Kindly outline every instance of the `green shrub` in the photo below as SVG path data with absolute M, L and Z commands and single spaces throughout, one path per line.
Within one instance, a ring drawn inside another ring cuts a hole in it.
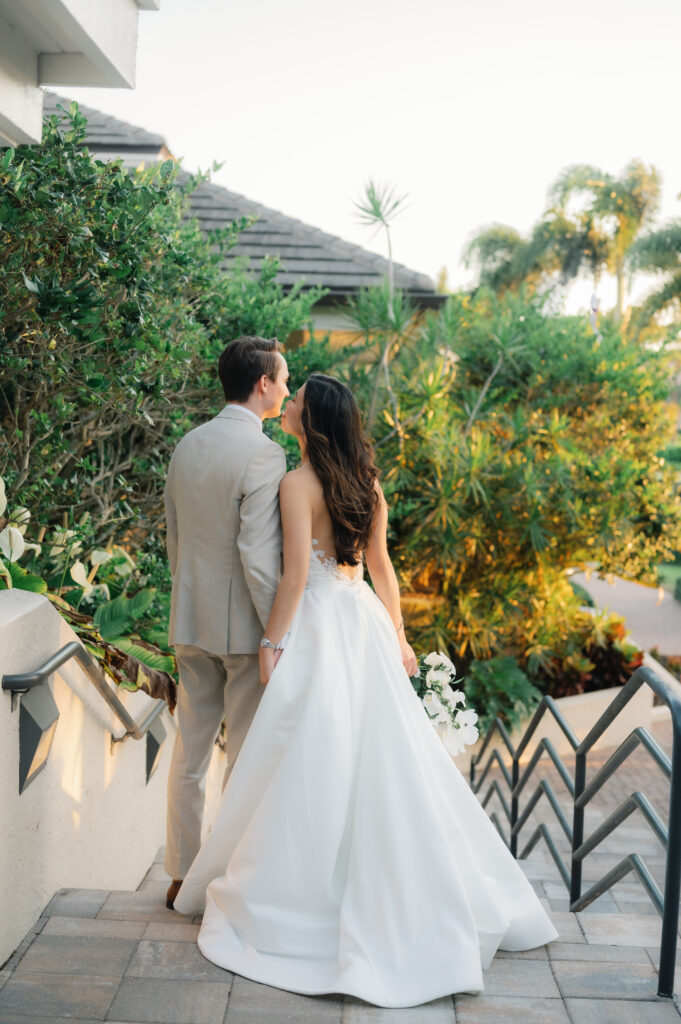
M 466 677 L 469 663 L 509 656 L 530 679 L 548 692 L 559 692 L 562 678 L 576 687 L 607 685 L 632 663 L 628 652 L 613 651 L 614 663 L 593 668 L 589 648 L 594 627 L 565 575 L 568 569 L 591 567 L 631 579 L 655 581 L 657 565 L 681 547 L 681 506 L 674 469 L 659 456 L 675 433 L 675 410 L 666 403 L 669 390 L 666 355 L 627 340 L 610 324 L 597 337 L 583 318 L 549 315 L 539 302 L 511 292 L 501 297 L 480 291 L 473 297 L 453 294 L 439 313 L 410 319 L 393 337 L 387 377 L 378 361 L 379 348 L 364 320 L 364 356 L 345 371 L 368 409 L 378 381 L 380 411 L 373 430 L 390 507 L 393 548 L 403 585 L 419 614 L 406 618 L 412 637 L 426 651 L 447 644 L 449 654 Z M 376 336 L 382 341 L 390 330 L 377 316 Z M 422 608 L 430 600 L 430 615 Z
M 131 174 L 118 163 L 95 161 L 81 145 L 87 123 L 74 104 L 68 118 L 46 121 L 42 145 L 7 150 L 0 163 L 0 473 L 19 502 L 30 508 L 39 525 L 76 527 L 89 515 L 94 543 L 105 544 L 117 537 L 137 548 L 146 543 L 159 547 L 164 477 L 172 448 L 183 433 L 219 410 L 223 402 L 215 371 L 216 357 L 229 340 L 244 332 L 284 338 L 305 325 L 321 292 L 297 287 L 286 293 L 276 281 L 277 261 L 267 260 L 256 275 L 241 263 L 230 275 L 222 271 L 222 260 L 248 222 L 244 220 L 207 235 L 187 216 L 189 195 L 201 176 L 178 178 L 172 162 Z

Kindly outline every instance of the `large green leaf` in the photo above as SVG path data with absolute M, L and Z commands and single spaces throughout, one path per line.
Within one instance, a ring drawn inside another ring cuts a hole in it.
M 139 618 L 147 611 L 153 600 L 156 592 L 154 588 L 144 588 L 131 597 L 128 602 L 128 615 L 133 621 Z
M 156 592 L 153 588 L 145 588 L 137 592 L 131 599 L 125 593 L 98 607 L 94 615 L 94 621 L 103 639 L 110 640 L 120 637 L 129 630 L 132 623 L 142 615 L 150 607 Z
M 127 654 L 131 655 L 148 667 L 170 673 L 174 673 L 176 669 L 175 660 L 172 655 L 164 655 L 150 650 L 131 639 L 125 637 L 121 637 L 116 640 L 116 646 Z
M 94 623 L 103 639 L 109 640 L 119 636 L 124 633 L 131 619 L 129 612 L 129 600 L 125 594 L 121 594 L 120 596 L 111 601 L 97 607 L 93 619 Z
M 43 594 L 47 591 L 47 584 L 44 579 L 31 573 L 14 562 L 6 564 L 12 580 L 12 586 L 17 589 Z

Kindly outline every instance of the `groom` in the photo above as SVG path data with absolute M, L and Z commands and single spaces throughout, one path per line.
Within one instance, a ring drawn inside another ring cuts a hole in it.
M 165 903 L 171 908 L 185 874 L 199 850 L 207 768 L 221 720 L 226 719 L 227 759 L 226 782 L 262 695 L 257 653 L 280 577 L 281 532 L 277 490 L 286 468 L 284 450 L 262 432 L 262 420 L 279 416 L 284 398 L 288 395 L 288 369 L 277 341 L 243 336 L 229 344 L 220 357 L 218 371 L 227 404 L 216 417 L 189 432 L 177 445 L 169 465 L 165 493 L 168 556 L 173 579 L 169 638 L 175 649 L 180 681 L 177 706 L 177 734 L 169 772 L 167 834 L 165 868 L 172 880 Z

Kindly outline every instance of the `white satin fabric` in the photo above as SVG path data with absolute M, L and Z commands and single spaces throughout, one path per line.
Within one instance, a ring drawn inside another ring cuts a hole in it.
M 345 993 L 384 1007 L 412 1006 L 455 992 L 483 990 L 483 973 L 497 949 L 521 950 L 543 945 L 558 935 L 534 892 L 432 728 L 402 666 L 394 628 L 386 609 L 357 572 L 352 580 L 313 549 L 307 586 L 294 620 L 289 641 L 268 684 L 221 801 L 214 826 L 175 899 L 175 909 L 185 914 L 206 908 L 197 944 L 208 960 L 255 981 L 304 994 Z

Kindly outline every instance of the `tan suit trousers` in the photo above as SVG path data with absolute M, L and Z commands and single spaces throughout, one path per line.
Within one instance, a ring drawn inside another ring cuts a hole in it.
M 168 815 L 165 869 L 173 879 L 183 879 L 199 850 L 205 797 L 205 778 L 222 717 L 226 719 L 227 767 L 223 782 L 224 788 L 264 691 L 259 678 L 258 654 L 215 655 L 196 647 L 176 644 L 175 650 L 180 680 L 176 713 L 178 729 L 168 779 Z

